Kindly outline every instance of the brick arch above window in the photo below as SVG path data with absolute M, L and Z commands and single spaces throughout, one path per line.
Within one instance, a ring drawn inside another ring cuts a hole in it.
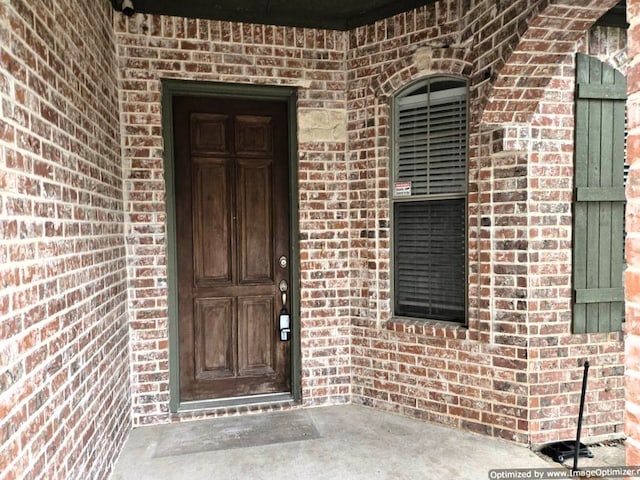
M 573 55 L 578 49 L 577 44 L 597 19 L 618 3 L 618 0 L 588 0 L 585 5 L 577 6 L 573 0 L 551 0 L 547 6 L 529 22 L 528 28 L 498 73 L 482 117 L 482 122 L 486 124 L 529 123 L 544 95 L 547 85 L 563 66 L 573 61 Z
M 372 80 L 370 87 L 372 94 L 380 100 L 384 100 L 393 95 L 404 86 L 422 77 L 437 75 L 468 77 L 472 70 L 472 62 L 468 57 L 469 53 L 457 48 L 444 48 L 425 46 L 417 48 L 413 55 L 402 58 L 392 64 L 380 75 Z

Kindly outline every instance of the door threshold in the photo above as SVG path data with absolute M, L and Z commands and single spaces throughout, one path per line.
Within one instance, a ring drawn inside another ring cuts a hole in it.
M 291 393 L 277 393 L 273 394 L 268 394 L 247 396 L 195 401 L 180 402 L 177 409 L 177 413 L 193 412 L 211 410 L 230 407 L 242 407 L 266 405 L 288 404 L 293 405 L 297 403 Z

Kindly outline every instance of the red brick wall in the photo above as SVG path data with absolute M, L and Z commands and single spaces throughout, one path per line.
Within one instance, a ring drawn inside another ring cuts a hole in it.
M 520 442 L 536 444 L 574 437 L 584 359 L 592 363 L 583 435 L 590 437 L 622 436 L 623 384 L 622 334 L 571 335 L 571 202 L 572 196 L 574 55 L 587 49 L 617 66 L 624 62 L 623 34 L 598 30 L 587 36 L 588 27 L 615 2 L 590 2 L 578 12 L 568 4 L 528 9 L 526 3 L 511 2 L 502 12 L 494 2 L 470 2 L 460 19 L 457 2 L 445 2 L 353 31 L 350 35 L 349 127 L 353 141 L 349 144 L 352 175 L 353 245 L 351 254 L 358 296 L 352 300 L 353 401 Z M 390 297 L 388 173 L 389 159 L 389 96 L 412 80 L 433 73 L 464 75 L 470 77 L 471 123 L 469 218 L 469 329 L 429 321 L 425 324 L 391 319 Z
M 571 335 L 571 313 L 572 281 L 571 258 L 573 177 L 574 123 L 572 106 L 575 87 L 574 56 L 572 52 L 557 63 L 562 67 L 550 83 L 527 132 L 514 132 L 511 139 L 529 150 L 530 219 L 529 226 L 529 243 L 533 254 L 529 257 L 530 281 L 529 307 L 531 410 L 531 442 L 536 444 L 573 438 L 575 434 L 584 361 L 589 360 L 590 364 L 583 433 L 587 437 L 621 436 L 624 398 L 623 332 L 587 335 Z M 618 29 L 598 29 L 590 35 L 589 50 L 583 45 L 578 45 L 579 50 L 599 57 L 612 64 L 614 59 L 607 46 L 615 46 L 620 38 Z
M 629 21 L 631 25 L 629 32 L 629 50 L 630 66 L 628 78 L 628 126 L 629 130 L 628 147 L 628 161 L 631 165 L 627 189 L 627 219 L 626 223 L 627 237 L 627 271 L 625 284 L 626 292 L 626 330 L 627 334 L 626 345 L 626 418 L 625 429 L 628 436 L 627 444 L 627 465 L 640 465 L 640 224 L 639 220 L 640 208 L 640 194 L 638 188 L 640 184 L 640 55 L 640 2 L 636 0 L 629 0 L 627 4 Z
M 576 8 L 571 1 L 541 2 L 446 1 L 345 33 L 149 16 L 116 17 L 114 39 L 109 2 L 17 0 L 0 5 L 0 305 L 0 478 L 105 478 L 129 428 L 131 407 L 136 425 L 169 420 L 165 217 L 160 78 L 172 78 L 298 86 L 300 126 L 299 146 L 303 396 L 304 405 L 353 401 L 521 442 L 538 443 L 573 436 L 582 361 L 592 361 L 585 425 L 587 437 L 619 435 L 622 421 L 622 334 L 570 335 L 570 206 L 572 151 L 573 52 L 586 51 L 624 68 L 624 40 L 619 33 L 585 29 L 616 0 L 588 0 Z M 468 76 L 471 80 L 472 117 L 469 245 L 470 319 L 468 328 L 443 324 L 396 321 L 390 318 L 388 169 L 389 97 L 414 78 L 437 72 Z M 638 355 L 640 332 L 635 305 L 636 289 L 634 164 L 629 187 L 627 307 L 627 427 L 630 465 L 640 463 Z M 638 101 L 637 59 L 630 73 L 631 113 Z M 637 119 L 630 113 L 630 159 L 636 156 Z M 304 122 L 328 112 L 336 131 Z M 637 34 L 638 1 L 629 0 L 632 23 Z M 129 389 L 128 345 L 131 349 L 133 392 Z
M 106 478 L 126 436 L 130 422 L 130 400 L 126 311 L 126 262 L 116 60 L 110 4 L 86 0 L 17 0 L 0 3 L 0 452 L 0 478 L 65 479 Z
M 116 27 L 123 78 L 122 103 L 128 202 L 127 233 L 132 260 L 132 334 L 135 424 L 169 420 L 165 221 L 160 106 L 160 78 L 172 78 L 298 86 L 301 127 L 299 147 L 302 296 L 303 403 L 307 405 L 350 400 L 521 442 L 541 443 L 574 435 L 582 362 L 588 358 L 593 364 L 584 435 L 594 437 L 619 435 L 622 422 L 622 335 L 570 335 L 572 113 L 574 52 L 585 49 L 588 26 L 616 0 L 581 7 L 530 5 L 525 0 L 500 7 L 493 2 L 443 2 L 345 33 L 149 16 L 117 17 Z M 388 169 L 389 161 L 389 98 L 410 80 L 432 73 L 460 74 L 471 79 L 470 243 L 470 327 L 396 321 L 390 318 Z M 327 110 L 347 118 L 347 137 L 330 141 L 304 123 L 319 110 Z M 610 34 L 592 33 L 593 52 L 613 63 L 618 52 Z

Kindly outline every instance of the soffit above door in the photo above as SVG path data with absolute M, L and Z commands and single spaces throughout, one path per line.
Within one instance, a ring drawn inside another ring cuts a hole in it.
M 132 0 L 136 13 L 158 14 L 187 17 L 275 25 L 330 29 L 337 30 L 347 30 L 374 22 L 425 5 L 432 5 L 437 0 L 320 0 L 314 1 L 294 0 Z M 122 0 L 111 0 L 116 11 L 121 9 Z

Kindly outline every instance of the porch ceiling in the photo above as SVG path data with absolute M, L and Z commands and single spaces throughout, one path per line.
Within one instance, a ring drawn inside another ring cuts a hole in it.
M 263 24 L 344 30 L 367 24 L 425 5 L 433 4 L 437 0 L 325 0 L 315 1 L 293 0 L 132 0 L 136 12 L 143 13 L 168 15 Z M 122 0 L 111 0 L 116 11 L 121 9 Z

